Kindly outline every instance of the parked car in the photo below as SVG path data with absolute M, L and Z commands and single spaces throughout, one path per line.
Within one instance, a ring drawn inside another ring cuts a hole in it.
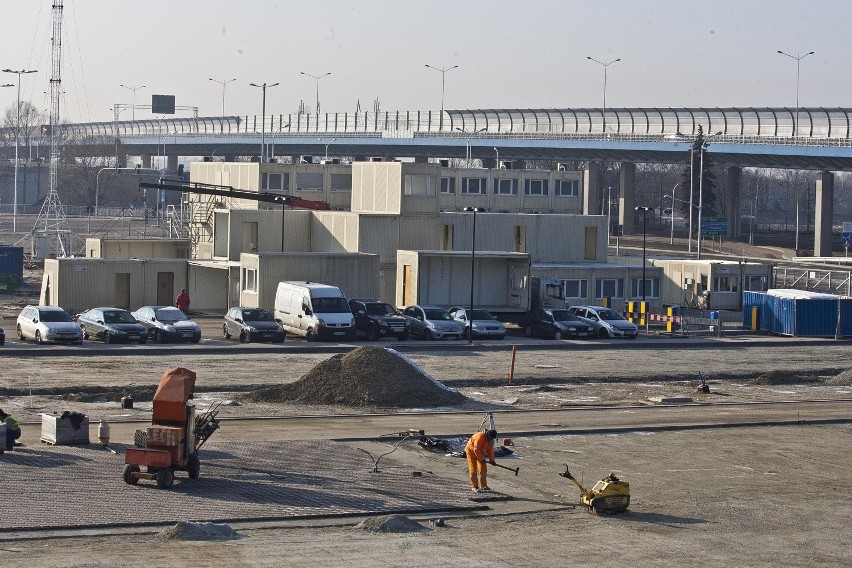
M 190 341 L 198 344 L 201 338 L 201 331 L 199 326 L 188 318 L 185 313 L 175 307 L 165 306 L 147 306 L 139 308 L 131 314 L 148 329 L 148 336 L 156 343 L 161 343 L 165 341 Z
M 447 310 L 439 306 L 425 305 L 416 305 L 405 308 L 403 313 L 410 325 L 410 333 L 425 339 L 440 339 L 444 338 L 461 339 L 463 332 L 462 326 L 451 317 Z
M 282 326 L 275 320 L 270 312 L 261 308 L 233 307 L 224 316 L 223 333 L 225 338 L 238 337 L 241 342 L 264 341 L 270 341 L 276 343 L 280 343 L 284 341 L 286 334 Z
M 39 344 L 48 343 L 72 343 L 81 344 L 83 340 L 83 333 L 81 328 L 65 310 L 59 307 L 49 306 L 25 306 L 17 318 L 16 329 L 20 340 L 31 339 Z
M 349 306 L 355 319 L 355 326 L 356 334 L 362 334 L 366 336 L 367 340 L 372 341 L 391 336 L 403 341 L 409 339 L 410 329 L 409 321 L 403 316 L 390 304 L 369 299 L 350 299 Z
M 626 338 L 636 339 L 638 335 L 638 326 L 628 321 L 619 313 L 611 308 L 596 306 L 571 306 L 568 310 L 576 315 L 582 320 L 590 324 L 593 328 L 595 334 L 601 338 L 628 337 Z
M 494 318 L 487 310 L 474 308 L 473 313 L 473 338 L 491 338 L 501 340 L 505 338 L 506 332 L 505 326 Z M 470 325 L 468 319 L 469 308 L 456 307 L 452 307 L 449 312 L 453 319 L 461 324 L 464 330 L 463 335 L 465 338 L 469 338 L 470 330 Z
M 5 332 L 1 327 L 0 329 L 0 345 L 4 345 L 5 343 Z
M 576 315 L 568 310 L 562 309 L 544 309 L 538 308 L 529 311 L 524 331 L 527 337 L 544 337 L 558 340 L 568 337 L 588 337 L 592 335 L 594 330 L 592 325 L 583 321 Z
M 148 332 L 145 326 L 138 322 L 134 316 L 127 310 L 113 307 L 101 307 L 88 310 L 78 315 L 77 320 L 82 329 L 84 339 L 94 338 L 101 339 L 104 343 L 123 342 L 136 342 L 146 344 L 148 337 Z

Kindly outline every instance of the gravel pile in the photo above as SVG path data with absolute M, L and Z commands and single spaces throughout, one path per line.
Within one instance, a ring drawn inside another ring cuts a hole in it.
M 220 524 L 208 522 L 197 522 L 181 521 L 174 525 L 162 530 L 157 534 L 157 538 L 161 540 L 176 540 L 195 541 L 218 540 L 232 540 L 240 538 L 240 535 L 227 524 Z
M 423 531 L 428 529 L 418 522 L 403 515 L 390 515 L 370 518 L 366 519 L 355 525 L 355 529 L 371 531 L 372 532 L 395 533 L 405 533 Z
M 840 373 L 834 377 L 825 380 L 823 384 L 830 386 L 852 386 L 852 369 L 849 369 Z
M 261 388 L 244 397 L 251 402 L 278 402 L 293 401 L 308 404 L 410 408 L 452 406 L 468 401 L 466 397 L 429 376 L 405 356 L 392 349 L 370 346 L 357 348 L 345 355 L 336 355 L 319 364 L 294 383 Z

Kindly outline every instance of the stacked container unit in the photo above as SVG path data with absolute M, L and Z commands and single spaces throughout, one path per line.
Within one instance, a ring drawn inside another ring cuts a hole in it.
M 797 290 L 775 289 L 767 292 L 745 292 L 743 298 L 743 326 L 757 330 L 797 337 L 845 337 L 852 336 L 852 298 L 828 294 Z

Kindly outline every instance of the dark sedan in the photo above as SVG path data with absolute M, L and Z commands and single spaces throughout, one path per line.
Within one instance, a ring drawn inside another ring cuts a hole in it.
M 223 332 L 225 339 L 236 337 L 242 342 L 263 341 L 270 341 L 276 343 L 284 342 L 285 332 L 280 324 L 275 321 L 271 313 L 261 308 L 234 307 L 230 309 L 224 317 Z
M 527 322 L 524 330 L 527 337 L 542 337 L 556 339 L 561 339 L 567 337 L 588 337 L 592 335 L 593 330 L 592 326 L 584 322 L 578 317 L 569 311 L 561 309 L 534 309 L 529 312 Z
M 146 327 L 137 321 L 130 312 L 119 308 L 109 307 L 91 309 L 78 315 L 77 320 L 83 331 L 84 339 L 96 338 L 102 340 L 106 343 L 121 342 L 134 342 L 143 344 L 147 342 L 148 334 Z

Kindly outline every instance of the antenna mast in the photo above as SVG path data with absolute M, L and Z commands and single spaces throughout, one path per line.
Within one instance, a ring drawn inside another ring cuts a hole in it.
M 63 5 L 63 0 L 54 0 L 52 7 L 52 21 L 53 33 L 51 41 L 52 45 L 52 63 L 50 85 L 50 94 L 51 100 L 49 126 L 50 154 L 49 188 L 33 230 L 34 235 L 38 232 L 49 233 L 55 231 L 57 238 L 56 254 L 63 257 L 68 255 L 70 243 L 70 232 L 68 229 L 66 216 L 58 194 L 59 137 L 60 133 L 59 118 L 61 87 L 61 32 Z

